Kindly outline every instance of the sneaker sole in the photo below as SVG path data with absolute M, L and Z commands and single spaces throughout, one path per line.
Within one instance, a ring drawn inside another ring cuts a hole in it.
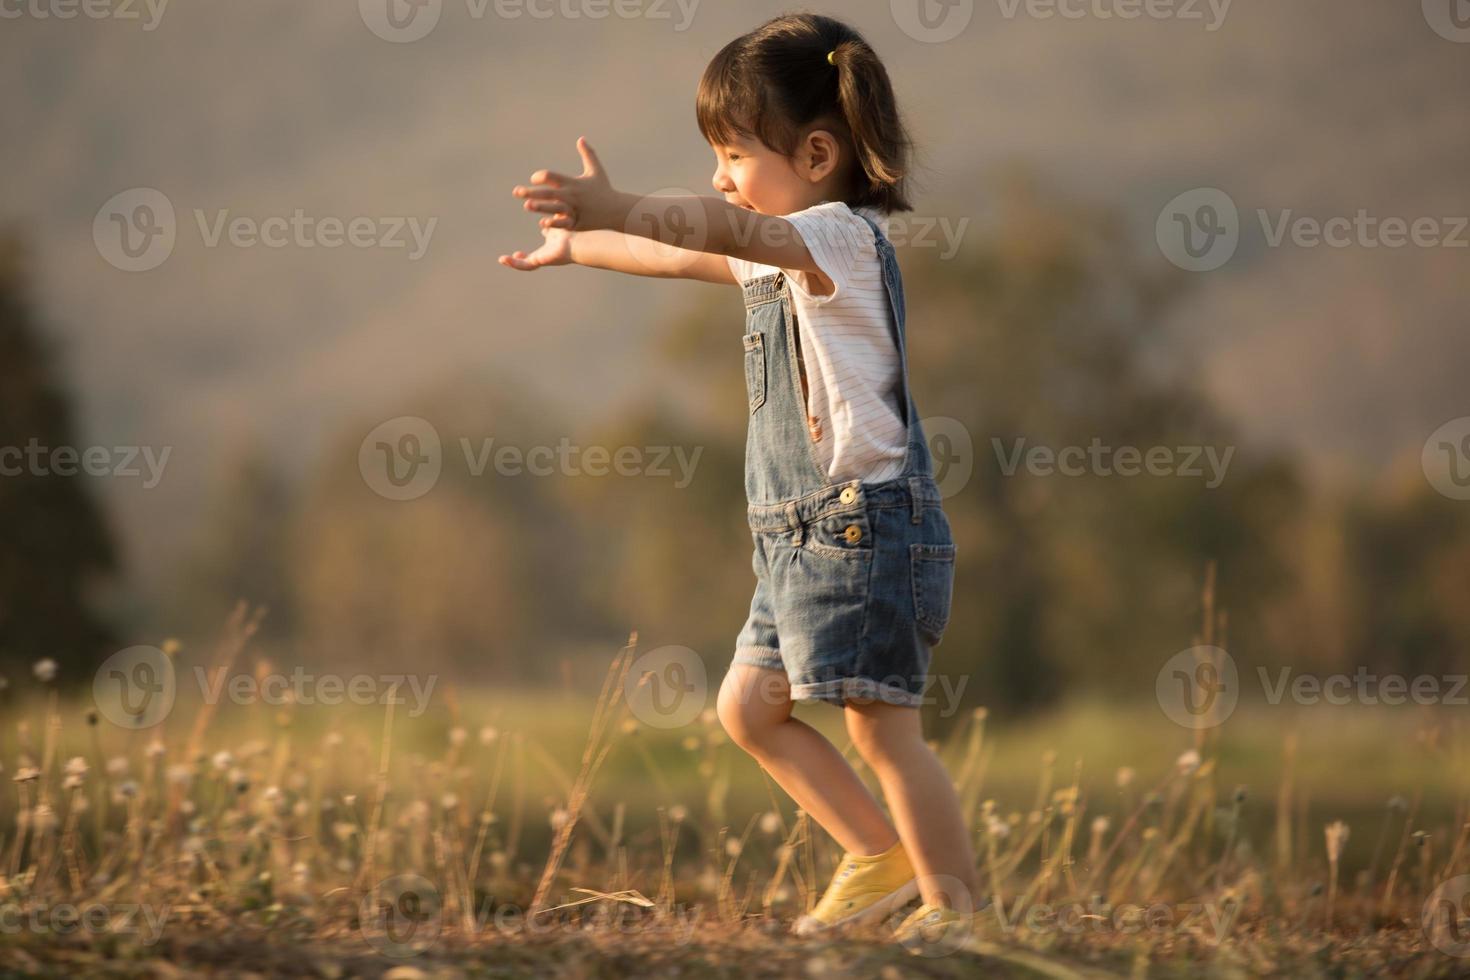
M 918 896 L 917 880 L 913 879 L 894 891 L 855 913 L 831 923 L 825 923 L 809 915 L 800 916 L 793 925 L 792 930 L 797 936 L 808 937 L 878 920 L 907 904 Z

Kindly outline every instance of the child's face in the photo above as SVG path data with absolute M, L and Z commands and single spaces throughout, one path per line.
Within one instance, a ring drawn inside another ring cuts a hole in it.
M 714 189 L 724 195 L 727 202 L 764 214 L 785 215 L 805 209 L 822 201 L 830 166 L 822 164 L 820 151 L 815 157 L 809 152 L 809 136 L 791 158 L 768 148 L 755 138 L 735 137 L 733 143 L 713 146 L 718 163 L 712 181 Z

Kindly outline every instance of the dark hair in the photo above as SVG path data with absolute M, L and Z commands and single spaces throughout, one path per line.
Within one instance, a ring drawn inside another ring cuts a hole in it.
M 754 137 L 770 149 L 790 157 L 809 128 L 827 128 L 843 141 L 856 165 L 849 173 L 848 205 L 877 207 L 886 213 L 913 210 L 905 194 L 912 144 L 898 110 L 887 70 L 863 37 L 850 26 L 827 16 L 804 13 L 778 16 L 726 45 L 710 62 L 700 82 L 695 104 L 700 133 L 712 144 L 730 143 L 732 136 Z

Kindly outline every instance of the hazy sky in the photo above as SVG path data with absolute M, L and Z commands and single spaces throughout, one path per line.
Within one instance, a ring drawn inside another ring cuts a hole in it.
M 66 0 L 0 0 L 0 80 L 4 85 L 0 220 L 17 224 L 33 244 L 38 301 L 81 400 L 85 441 L 173 448 L 163 485 L 107 480 L 102 487 L 140 562 L 164 556 L 234 445 L 249 434 L 298 473 L 323 444 L 411 411 L 446 378 L 514 376 L 588 419 L 637 389 L 644 345 L 658 323 L 708 288 L 565 269 L 518 276 L 494 258 L 539 238 L 508 189 L 541 166 L 575 169 L 574 138 L 588 135 L 620 188 L 708 190 L 713 157 L 693 126 L 693 92 L 702 67 L 723 43 L 787 7 L 746 1 L 428 0 L 433 29 L 413 42 L 384 40 L 427 26 L 387 0 L 103 2 L 68 20 Z M 1200 357 L 1205 384 L 1252 435 L 1302 447 L 1322 466 L 1369 477 L 1394 459 L 1415 455 L 1436 425 L 1470 411 L 1466 383 L 1470 247 L 1371 247 L 1358 231 L 1348 248 L 1270 242 L 1267 230 L 1298 218 L 1433 218 L 1442 236 L 1470 211 L 1470 29 L 1459 33 L 1435 0 L 1156 1 L 1164 16 L 1124 19 L 1130 0 L 1060 0 L 998 0 L 927 8 L 949 40 L 928 39 L 912 2 L 815 6 L 852 21 L 884 56 L 925 153 L 920 214 L 985 222 L 981 174 L 1020 161 L 1086 201 L 1118 209 L 1155 256 L 1155 223 L 1167 201 L 1196 187 L 1221 188 L 1240 209 L 1240 248 L 1224 268 L 1201 274 L 1170 340 Z M 155 190 L 174 211 L 172 252 L 148 271 L 128 271 L 104 206 L 118 193 L 139 237 L 147 223 L 136 188 Z M 359 245 L 324 246 L 354 222 Z M 283 247 L 250 244 L 252 231 L 282 235 Z

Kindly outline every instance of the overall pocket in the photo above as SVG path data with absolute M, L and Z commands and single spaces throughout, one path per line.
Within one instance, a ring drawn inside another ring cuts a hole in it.
M 748 396 L 749 410 L 752 414 L 759 409 L 766 399 L 766 370 L 764 340 L 764 334 L 759 332 L 742 335 L 744 350 L 745 377 Z
M 936 544 L 914 543 L 910 545 L 911 572 L 916 624 L 932 645 L 937 645 L 950 617 L 956 548 L 954 544 Z

